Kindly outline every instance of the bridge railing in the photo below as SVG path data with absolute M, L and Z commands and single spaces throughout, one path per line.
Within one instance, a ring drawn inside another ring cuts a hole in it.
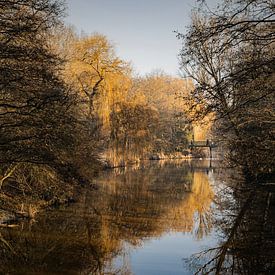
M 191 140 L 189 146 L 190 147 L 216 147 L 215 141 L 214 143 L 212 140 L 208 140 L 198 141 Z

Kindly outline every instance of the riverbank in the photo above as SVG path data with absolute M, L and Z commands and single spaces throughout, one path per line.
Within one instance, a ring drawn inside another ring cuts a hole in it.
M 123 157 L 117 157 L 112 156 L 109 154 L 102 154 L 100 157 L 105 169 L 110 169 L 114 168 L 125 167 L 129 165 L 134 165 L 138 164 L 143 161 L 156 160 L 177 160 L 175 159 L 181 160 L 185 160 L 194 158 L 198 158 L 202 157 L 202 155 L 196 156 L 198 155 L 192 155 L 190 154 L 190 150 L 187 150 L 183 152 L 165 153 L 162 152 L 158 153 L 147 154 L 147 155 L 142 157 L 134 156 L 127 156 L 127 158 Z
M 96 186 L 93 182 L 89 183 L 81 184 L 73 179 L 72 179 L 70 183 L 62 181 L 48 182 L 44 185 L 37 181 L 36 184 L 36 188 L 30 188 L 30 182 L 27 190 L 17 182 L 11 179 L 6 181 L 0 192 L 0 227 L 13 227 L 20 223 L 23 220 L 30 220 L 35 219 L 38 214 L 48 208 L 52 208 L 67 204 L 68 205 L 77 201 L 83 190 L 87 188 L 92 189 L 96 189 Z

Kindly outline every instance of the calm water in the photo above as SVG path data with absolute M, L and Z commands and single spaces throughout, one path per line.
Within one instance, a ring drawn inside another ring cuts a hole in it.
M 194 274 L 199 267 L 212 259 L 216 255 L 211 252 L 199 257 L 197 253 L 218 246 L 216 253 L 223 253 L 222 244 L 230 238 L 230 245 L 241 242 L 235 239 L 241 234 L 232 235 L 232 231 L 226 232 L 234 225 L 236 216 L 231 213 L 238 213 L 241 199 L 235 195 L 226 183 L 227 176 L 218 174 L 216 168 L 210 168 L 209 161 L 199 161 L 161 162 L 151 161 L 139 166 L 125 169 L 113 169 L 105 172 L 94 181 L 99 186 L 98 190 L 85 190 L 80 196 L 79 202 L 70 206 L 41 213 L 35 222 L 22 224 L 18 229 L 1 229 L 1 238 L 8 244 L 1 244 L 1 262 L 0 271 L 4 274 L 140 274 L 144 275 L 185 274 Z M 234 260 L 231 247 L 225 251 L 224 261 L 226 268 L 233 266 Z M 274 266 L 273 248 L 266 264 L 267 271 L 271 271 Z M 211 269 L 216 261 L 210 261 L 209 268 Z M 272 273 L 244 273 L 242 274 L 273 274 Z M 236 209 L 231 209 L 233 205 L 237 205 Z M 269 240 L 269 246 L 275 244 Z M 236 267 L 233 274 L 238 274 Z M 225 270 L 219 274 L 226 274 Z M 242 266 L 247 266 L 247 261 Z

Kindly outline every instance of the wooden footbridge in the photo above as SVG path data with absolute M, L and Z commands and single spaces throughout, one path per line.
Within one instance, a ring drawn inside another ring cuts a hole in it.
M 211 160 L 212 158 L 212 149 L 218 146 L 217 145 L 214 141 L 213 141 L 208 139 L 203 141 L 198 141 L 192 140 L 190 141 L 189 148 L 191 149 L 191 153 L 194 148 L 209 148 L 210 156 Z

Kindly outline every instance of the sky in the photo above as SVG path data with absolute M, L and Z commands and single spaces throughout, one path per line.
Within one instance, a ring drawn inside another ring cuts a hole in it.
M 176 76 L 179 72 L 178 54 L 181 47 L 181 41 L 177 39 L 174 31 L 184 32 L 186 26 L 190 23 L 191 11 L 196 4 L 196 0 L 67 0 L 67 14 L 66 23 L 75 26 L 78 32 L 82 32 L 89 34 L 96 32 L 106 35 L 111 42 L 115 45 L 117 55 L 125 61 L 130 61 L 136 74 L 144 75 L 155 70 L 161 70 L 171 75 Z

